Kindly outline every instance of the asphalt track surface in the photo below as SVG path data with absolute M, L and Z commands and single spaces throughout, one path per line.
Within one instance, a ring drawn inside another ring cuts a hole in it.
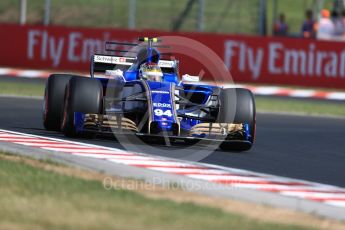
M 305 116 L 300 116 L 269 114 L 259 114 L 257 116 L 257 137 L 255 145 L 250 151 L 241 153 L 231 152 L 226 152 L 219 150 L 214 150 L 208 146 L 199 145 L 186 147 L 182 146 L 167 146 L 158 144 L 149 146 L 140 143 L 133 145 L 121 145 L 116 139 L 110 138 L 96 138 L 91 140 L 85 139 L 77 140 L 83 142 L 124 149 L 145 152 L 153 155 L 157 155 L 180 158 L 191 155 L 197 155 L 199 151 L 209 148 L 210 154 L 200 161 L 207 163 L 265 173 L 345 187 L 345 119 Z M 65 138 L 62 134 L 55 132 L 45 131 L 42 124 L 42 101 L 35 99 L 0 97 L 0 128 L 15 131 L 58 138 Z

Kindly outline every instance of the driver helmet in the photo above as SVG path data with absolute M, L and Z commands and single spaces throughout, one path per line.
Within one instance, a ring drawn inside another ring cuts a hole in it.
M 142 79 L 147 80 L 161 82 L 162 80 L 163 74 L 161 69 L 156 63 L 152 63 L 152 62 L 150 63 L 145 63 L 141 65 L 139 70 L 139 74 Z

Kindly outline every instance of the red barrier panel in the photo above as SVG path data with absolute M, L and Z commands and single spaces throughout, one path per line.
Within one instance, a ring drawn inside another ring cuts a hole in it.
M 139 36 L 159 36 L 176 35 L 185 36 L 197 40 L 209 47 L 221 58 L 229 69 L 235 81 L 240 82 L 271 84 L 284 84 L 302 86 L 345 88 L 345 43 L 337 42 L 326 42 L 304 39 L 257 37 L 201 33 L 173 33 L 149 30 L 140 31 L 121 29 L 93 29 L 53 26 L 47 27 L 38 26 L 0 25 L 0 65 L 4 66 L 43 69 L 88 71 L 90 55 L 96 52 L 100 53 L 104 52 L 104 40 L 133 41 Z M 181 73 L 198 74 L 202 68 L 202 64 L 182 56 L 181 65 Z M 202 80 L 211 79 L 208 72 Z

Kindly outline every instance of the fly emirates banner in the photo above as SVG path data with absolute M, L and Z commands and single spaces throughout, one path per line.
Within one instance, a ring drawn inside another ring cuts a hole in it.
M 37 26 L 0 25 L 0 67 L 10 67 L 64 71 L 78 71 L 85 72 L 89 70 L 90 56 L 95 53 L 104 54 L 104 41 L 135 42 L 138 37 L 143 36 L 155 37 L 160 36 L 182 36 L 199 41 L 216 53 L 223 61 L 221 68 L 225 67 L 229 70 L 234 81 L 239 82 L 267 84 L 275 84 L 318 87 L 325 87 L 345 89 L 345 43 L 337 42 L 323 42 L 310 39 L 262 37 L 203 33 L 177 33 L 149 30 L 133 30 L 106 28 L 95 29 L 53 26 Z M 207 63 L 201 63 L 195 60 L 195 57 L 188 56 L 188 48 L 185 55 L 174 55 L 180 62 L 180 74 L 196 75 L 203 73 L 202 80 L 227 80 L 218 76 L 213 76 L 211 72 L 207 71 Z M 111 47 L 117 49 L 129 49 L 127 47 Z M 206 57 L 208 51 L 204 49 Z M 174 52 L 173 48 L 168 52 Z

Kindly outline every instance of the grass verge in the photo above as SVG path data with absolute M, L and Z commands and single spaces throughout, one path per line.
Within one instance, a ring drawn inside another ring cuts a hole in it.
M 0 207 L 0 229 L 182 229 L 273 229 L 277 230 L 284 229 L 309 229 L 311 228 L 288 224 L 269 223 L 253 219 L 242 215 L 226 212 L 220 209 L 204 206 L 188 202 L 176 202 L 164 199 L 152 199 L 136 192 L 120 189 L 105 190 L 97 176 L 82 173 L 61 165 L 56 165 L 15 156 L 0 154 Z M 330 227 L 329 222 L 325 226 Z
M 44 88 L 45 86 L 44 82 L 27 82 L 29 81 L 23 82 L 10 81 L 4 80 L 0 80 L 0 95 L 9 95 L 30 96 L 43 96 L 44 92 Z
M 265 97 L 256 97 L 256 106 L 258 111 L 267 112 L 298 113 L 310 115 L 325 115 L 338 116 L 345 117 L 345 103 L 338 102 L 332 101 L 312 100 L 289 98 Z

